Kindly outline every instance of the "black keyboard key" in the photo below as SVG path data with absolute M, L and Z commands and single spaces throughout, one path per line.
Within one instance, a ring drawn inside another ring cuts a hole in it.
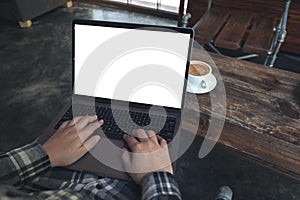
M 104 121 L 104 125 L 107 126 L 111 126 L 115 123 L 112 121 Z
M 151 122 L 150 120 L 145 120 L 144 122 L 144 126 L 148 126 Z
M 143 122 L 141 120 L 137 120 L 136 123 L 136 124 L 141 126 L 142 124 L 143 126 Z
M 121 133 L 121 129 L 117 127 L 115 127 L 113 131 L 113 132 L 118 134 Z
M 175 124 L 176 122 L 176 118 L 172 117 L 167 117 L 167 123 L 170 124 Z
M 112 127 L 107 127 L 106 130 L 107 133 L 112 133 L 113 129 Z
M 99 120 L 104 119 L 105 116 L 103 115 L 98 115 L 98 119 L 101 119 Z
M 106 120 L 112 120 L 113 118 L 113 116 L 112 115 L 108 115 L 103 118 Z
M 138 120 L 142 119 L 141 118 L 141 115 L 143 114 L 140 113 L 136 113 L 133 118 L 133 119 Z
M 160 135 L 164 137 L 171 138 L 169 137 L 173 137 L 174 132 L 167 130 L 164 129 L 160 131 L 159 134 Z
M 172 131 L 175 129 L 175 125 L 173 124 L 166 124 L 164 127 L 165 130 Z
M 149 120 L 149 115 L 145 113 L 143 113 L 141 117 L 142 120 Z

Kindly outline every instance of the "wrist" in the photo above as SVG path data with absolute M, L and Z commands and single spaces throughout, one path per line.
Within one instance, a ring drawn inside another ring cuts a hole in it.
M 55 157 L 51 152 L 51 148 L 48 147 L 47 144 L 43 144 L 45 145 L 42 145 L 42 147 L 47 155 L 50 162 L 51 167 L 54 168 L 52 167 L 56 167 L 58 166 L 56 162 L 55 161 L 54 157 Z

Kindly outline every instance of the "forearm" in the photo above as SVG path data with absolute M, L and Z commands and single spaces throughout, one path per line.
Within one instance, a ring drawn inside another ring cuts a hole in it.
M 51 167 L 49 159 L 47 154 L 40 144 L 36 143 L 33 143 L 11 151 L 0 156 L 0 182 L 2 183 L 9 184 L 18 185 L 29 179 L 34 177 L 38 175 Z
M 178 185 L 175 180 L 173 175 L 169 173 L 165 172 L 157 172 L 148 174 L 143 178 L 142 183 L 142 199 L 145 200 L 180 200 L 181 196 Z

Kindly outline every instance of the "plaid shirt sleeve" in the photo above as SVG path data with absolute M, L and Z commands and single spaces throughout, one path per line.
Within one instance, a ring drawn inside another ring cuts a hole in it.
M 145 200 L 180 200 L 181 196 L 177 182 L 175 180 L 173 175 L 167 172 L 157 172 L 148 174 L 143 178 L 142 183 L 142 199 Z
M 25 146 L 13 150 L 0 156 L 0 182 L 7 184 L 20 185 L 29 179 L 35 177 L 51 167 L 49 158 L 47 154 L 40 144 L 36 143 L 32 143 Z

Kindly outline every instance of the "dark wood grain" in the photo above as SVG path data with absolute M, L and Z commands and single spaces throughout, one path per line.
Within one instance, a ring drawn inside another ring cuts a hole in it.
M 275 17 L 279 19 L 283 10 L 285 2 L 284 0 L 262 0 L 264 1 L 256 0 L 242 0 L 238 1 L 234 0 L 213 0 L 213 7 L 219 7 L 224 8 L 235 9 L 241 11 L 246 11 L 258 15 L 266 17 Z M 300 1 L 292 1 L 289 12 L 287 28 L 287 36 L 285 41 L 282 46 L 281 50 L 288 52 L 300 54 L 300 39 L 299 35 L 300 29 Z M 188 26 L 193 27 L 205 13 L 207 6 L 207 0 L 189 0 L 188 3 L 187 12 L 191 13 L 192 17 L 189 22 Z
M 201 43 L 207 44 L 212 41 L 217 34 L 223 26 L 227 20 L 229 16 L 229 13 L 222 10 L 215 9 L 210 12 L 205 14 L 203 18 L 194 26 L 195 32 L 195 40 L 200 42 Z
M 247 30 L 247 29 L 252 18 L 251 14 L 246 12 L 229 12 L 230 16 L 229 20 L 228 21 L 222 29 L 215 42 L 216 47 L 228 48 L 227 49 L 235 50 L 239 49 L 241 43 Z
M 269 50 L 272 39 L 274 36 L 274 32 L 272 31 L 275 26 L 276 19 L 275 21 L 274 18 L 265 17 L 261 16 L 259 18 L 259 16 L 255 18 L 253 22 L 253 26 L 250 31 L 249 35 L 244 45 L 243 46 L 243 52 L 248 53 L 257 53 L 261 55 L 267 55 L 268 50 Z
M 247 156 L 267 166 L 271 167 L 296 178 L 300 178 L 300 75 L 298 74 L 276 69 L 268 68 L 264 66 L 214 54 L 210 54 L 219 70 L 225 86 L 227 102 L 227 113 L 224 127 L 220 138 L 218 142 L 226 146 L 241 152 Z M 212 93 L 208 94 L 197 95 L 198 102 L 193 101 L 193 94 L 188 94 L 186 100 L 186 113 L 183 124 L 183 128 L 187 130 L 192 130 L 199 126 L 197 134 L 203 138 L 212 119 L 211 112 L 211 97 Z M 194 50 L 193 59 L 208 60 L 198 51 Z M 194 116 L 199 111 L 201 119 L 199 124 L 195 123 Z M 219 117 L 214 116 L 217 120 Z M 217 75 L 218 81 L 220 80 Z

